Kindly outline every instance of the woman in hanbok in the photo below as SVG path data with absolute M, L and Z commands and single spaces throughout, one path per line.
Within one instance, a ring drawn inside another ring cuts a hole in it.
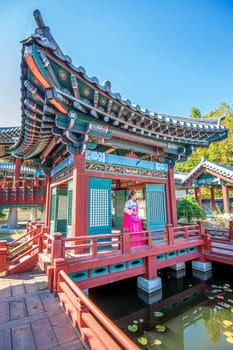
M 122 227 L 123 229 L 127 229 L 128 232 L 137 232 L 137 234 L 130 235 L 131 238 L 137 238 L 144 237 L 144 234 L 139 232 L 142 232 L 142 226 L 141 221 L 138 215 L 138 208 L 136 195 L 136 191 L 131 191 L 129 194 L 128 199 L 125 203 L 124 210 L 123 222 Z M 131 241 L 130 246 L 136 246 L 145 245 L 144 241 L 138 241 L 136 242 L 132 242 Z

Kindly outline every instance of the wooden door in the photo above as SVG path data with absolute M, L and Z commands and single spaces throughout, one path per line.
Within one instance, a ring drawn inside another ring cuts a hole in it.
M 112 229 L 112 204 L 111 187 L 112 183 L 111 179 L 93 178 L 89 178 L 89 192 L 88 199 L 89 203 L 88 208 L 88 232 L 90 235 L 95 234 L 102 234 L 111 233 Z
M 146 184 L 146 202 L 147 224 L 147 229 L 150 230 L 164 228 L 165 224 L 167 223 L 166 206 L 165 185 L 163 184 Z

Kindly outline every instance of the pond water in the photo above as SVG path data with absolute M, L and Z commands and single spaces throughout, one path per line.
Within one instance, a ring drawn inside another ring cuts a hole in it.
M 148 305 L 140 299 L 138 297 L 136 278 L 130 279 L 89 290 L 89 294 L 92 300 L 132 339 L 143 349 L 180 350 L 222 350 L 233 349 L 233 266 L 213 263 L 213 276 L 205 282 L 193 277 L 190 264 L 186 264 L 186 276 L 175 279 L 171 270 L 167 269 L 161 270 L 161 275 L 163 286 L 162 299 L 150 305 Z

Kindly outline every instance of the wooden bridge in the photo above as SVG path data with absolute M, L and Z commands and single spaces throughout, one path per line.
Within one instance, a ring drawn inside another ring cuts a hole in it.
M 28 179 L 20 179 L 16 181 L 12 179 L 8 180 L 5 176 L 0 183 L 0 208 L 7 208 L 25 206 L 23 207 L 30 206 L 41 206 L 45 205 L 46 197 L 46 181 L 41 179 L 36 178 Z
M 9 275 L 33 269 L 38 261 L 48 274 L 48 286 L 51 291 L 56 291 L 60 301 L 73 323 L 78 329 L 82 338 L 91 349 L 139 349 L 136 345 L 94 305 L 84 293 L 83 290 L 105 284 L 136 276 L 144 276 L 148 279 L 155 278 L 160 269 L 182 262 L 197 259 L 204 261 L 217 261 L 233 265 L 233 248 L 232 231 L 218 231 L 214 232 L 205 230 L 201 222 L 195 225 L 190 225 L 175 227 L 167 225 L 164 231 L 159 230 L 143 231 L 144 236 L 139 238 L 133 238 L 131 233 L 117 233 L 102 235 L 85 236 L 73 238 L 63 238 L 62 234 L 56 233 L 52 236 L 48 234 L 48 230 L 43 223 L 28 222 L 26 234 L 13 242 L 9 243 L 5 241 L 0 241 L 0 271 Z M 144 244 L 136 246 L 135 243 L 143 240 Z

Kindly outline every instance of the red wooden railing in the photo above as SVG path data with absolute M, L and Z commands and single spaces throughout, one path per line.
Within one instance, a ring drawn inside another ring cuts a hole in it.
M 60 301 L 63 305 L 66 311 L 70 316 L 74 325 L 78 328 L 82 338 L 92 350 L 118 350 L 122 349 L 133 350 L 139 350 L 139 347 L 130 339 L 91 301 L 73 281 L 69 278 L 65 272 L 61 270 L 59 273 L 58 278 L 57 292 Z
M 46 184 L 45 180 L 33 179 L 32 180 L 26 179 L 21 179 L 16 181 L 10 180 L 12 181 L 2 181 L 0 185 L 0 206 L 7 205 L 17 205 L 15 204 L 22 205 L 44 205 L 46 198 Z
M 57 258 L 63 258 L 70 262 L 80 260 L 89 260 L 94 258 L 111 256 L 133 252 L 133 251 L 143 249 L 143 250 L 152 248 L 159 243 L 162 245 L 171 245 L 177 242 L 181 243 L 183 242 L 201 238 L 202 229 L 202 223 L 185 226 L 173 227 L 170 225 L 166 225 L 165 229 L 148 230 L 137 233 L 142 234 L 139 238 L 134 238 L 136 232 L 132 233 L 126 232 L 122 233 L 73 237 L 71 238 L 63 238 L 62 234 L 58 233 L 54 233 L 52 240 L 52 254 L 51 259 L 52 261 Z M 132 243 L 144 241 L 144 244 L 139 246 L 132 246 Z
M 210 234 L 212 238 L 216 238 L 223 239 L 229 240 L 227 239 L 233 240 L 233 222 L 231 219 L 228 224 L 229 225 L 228 228 L 224 229 L 212 228 L 206 228 L 205 231 L 206 233 Z
M 27 232 L 23 235 L 11 242 L 3 241 L 5 240 L 0 241 L 0 272 L 6 272 L 6 274 L 14 273 L 19 272 L 27 271 L 24 269 L 27 269 L 26 265 L 28 265 L 28 269 L 32 269 L 32 262 L 29 261 L 32 256 L 33 258 L 33 264 L 35 264 L 37 259 L 37 254 L 42 251 L 43 247 L 43 241 L 44 233 L 46 229 L 43 225 L 43 223 L 36 223 L 29 222 L 27 225 Z M 24 267 L 21 266 L 22 260 Z
M 229 221 L 229 228 L 224 230 L 212 229 L 213 228 L 206 229 L 203 236 L 204 242 L 203 252 L 206 259 L 216 261 L 233 265 L 233 221 Z

